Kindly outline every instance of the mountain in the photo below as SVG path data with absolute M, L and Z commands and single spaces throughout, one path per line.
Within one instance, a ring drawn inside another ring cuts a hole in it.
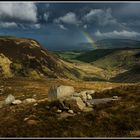
M 95 42 L 95 43 L 97 47 L 97 48 L 102 49 L 107 49 L 111 48 L 109 49 L 114 48 L 140 48 L 140 41 L 127 39 L 102 39 L 104 40 L 99 40 Z
M 19 38 L 12 36 L 1 36 L 0 39 L 0 76 L 3 77 L 9 77 L 20 76 L 37 78 L 41 77 L 60 78 L 58 77 L 69 78 L 77 77 L 80 75 L 78 71 L 72 67 L 69 66 L 67 62 L 66 64 L 65 61 L 60 59 L 57 55 L 55 55 L 44 48 L 35 40 L 31 39 Z

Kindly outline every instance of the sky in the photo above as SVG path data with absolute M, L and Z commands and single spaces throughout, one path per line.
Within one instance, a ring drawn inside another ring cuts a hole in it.
M 62 3 L 56 2 L 58 3 L 36 2 L 0 2 L 0 35 L 7 35 L 27 38 L 31 38 L 35 39 L 41 43 L 45 47 L 49 50 L 73 50 L 92 49 L 95 47 L 94 42 L 98 40 L 115 38 L 124 39 L 129 39 L 140 40 L 140 2 L 131 3 L 127 2 L 123 3 L 110 3 L 112 2 L 106 3 L 84 3 Z M 93 44 L 91 45 L 86 45 L 86 48 L 83 44 Z

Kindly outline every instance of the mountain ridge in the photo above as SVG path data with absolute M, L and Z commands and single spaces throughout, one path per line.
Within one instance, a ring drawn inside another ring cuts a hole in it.
M 2 36 L 4 37 L 0 37 L 0 52 L 2 55 L 1 57 L 3 58 L 1 62 L 0 61 L 1 73 L 1 77 L 11 77 L 16 76 L 39 77 L 46 77 L 57 78 L 61 77 L 66 78 L 75 77 L 79 74 L 78 71 L 73 68 L 66 65 L 64 61 L 62 60 L 56 55 L 50 52 L 45 48 L 37 41 L 33 39 L 22 38 L 18 38 L 13 36 Z M 8 59 L 7 67 L 9 70 L 9 75 L 4 74 L 6 69 L 2 68 L 2 61 Z

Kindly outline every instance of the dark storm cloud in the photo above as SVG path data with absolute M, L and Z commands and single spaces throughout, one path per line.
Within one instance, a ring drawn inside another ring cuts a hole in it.
M 95 40 L 107 38 L 124 38 L 139 39 L 140 35 L 140 3 L 46 3 L 33 2 L 27 3 L 15 3 L 9 2 L 9 4 L 2 2 L 4 3 L 0 3 L 0 27 L 1 31 L 0 34 L 9 34 L 27 37 L 31 37 L 36 39 L 40 41 L 43 45 L 48 46 L 52 49 L 61 48 L 67 48 L 71 47 L 75 48 L 78 43 L 86 41 L 81 34 L 81 30 L 82 31 L 88 32 Z

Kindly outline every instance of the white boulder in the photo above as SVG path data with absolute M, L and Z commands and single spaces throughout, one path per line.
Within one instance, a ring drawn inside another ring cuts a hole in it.
M 92 100 L 92 96 L 89 94 L 87 94 L 87 100 Z
M 11 94 L 9 94 L 5 100 L 5 104 L 7 105 L 10 104 L 15 101 L 15 97 Z
M 31 103 L 35 103 L 37 101 L 33 98 L 28 98 L 24 100 L 23 103 L 28 103 L 26 104 Z
M 20 100 L 15 100 L 11 103 L 14 105 L 17 105 L 22 103 L 22 101 Z
M 73 114 L 74 114 L 74 111 L 72 110 L 68 110 L 68 113 Z
M 118 99 L 120 97 L 116 96 L 113 96 L 113 99 Z
M 74 88 L 71 86 L 67 86 L 61 85 L 59 86 L 53 86 L 49 89 L 48 94 L 48 99 L 49 101 L 53 101 L 64 97 L 71 96 L 74 92 Z
M 62 110 L 59 109 L 55 112 L 59 113 L 62 113 Z

